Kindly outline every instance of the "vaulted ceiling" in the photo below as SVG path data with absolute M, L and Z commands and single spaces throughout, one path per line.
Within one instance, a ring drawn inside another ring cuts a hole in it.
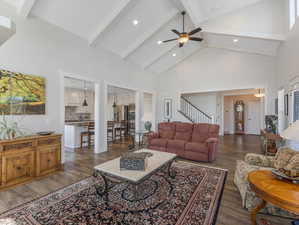
M 275 18 L 285 18 L 284 1 L 270 0 L 155 0 L 111 0 L 107 1 L 91 0 L 87 1 L 81 0 L 1 0 L 8 2 L 15 7 L 20 16 L 26 18 L 32 15 L 53 24 L 86 40 L 86 44 L 91 48 L 99 45 L 123 58 L 136 64 L 147 70 L 157 73 L 163 72 L 174 66 L 194 53 L 208 47 L 219 48 L 271 56 L 275 56 L 277 49 L 284 39 L 287 23 L 277 22 Z M 181 30 L 182 24 L 180 13 L 183 10 L 187 11 L 186 30 L 191 30 L 198 26 L 202 27 L 203 31 L 198 35 L 204 37 L 204 42 L 199 43 L 189 41 L 183 48 L 179 48 L 176 42 L 158 44 L 159 41 L 177 37 L 169 30 L 174 29 Z M 133 21 L 139 21 L 134 26 Z

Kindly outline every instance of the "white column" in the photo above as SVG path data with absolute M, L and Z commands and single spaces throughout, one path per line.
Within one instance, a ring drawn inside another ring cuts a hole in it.
M 156 112 L 157 99 L 157 95 L 158 94 L 154 93 L 152 95 L 152 130 L 155 131 L 156 131 L 156 121 L 157 123 L 156 118 L 157 110 Z
M 136 90 L 135 101 L 135 129 L 138 130 L 142 130 L 144 129 L 143 122 L 141 121 L 143 116 L 144 110 L 144 96 L 143 92 L 138 90 L 137 92 Z
M 107 88 L 107 84 L 103 82 L 95 84 L 95 147 L 94 151 L 96 154 L 99 153 L 106 152 L 107 150 L 107 124 L 106 113 L 107 97 L 107 93 L 108 89 Z
M 65 92 L 64 87 L 64 77 L 61 73 L 60 80 L 60 85 L 59 89 L 60 95 L 60 100 L 59 104 L 60 112 L 60 126 L 59 133 L 63 134 L 61 142 L 61 163 L 64 164 L 65 162 L 65 155 L 64 138 L 64 134 L 65 116 L 65 107 L 64 96 Z

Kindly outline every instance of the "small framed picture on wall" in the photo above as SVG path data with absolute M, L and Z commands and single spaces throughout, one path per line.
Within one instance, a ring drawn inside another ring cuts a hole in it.
M 164 118 L 168 120 L 172 118 L 172 99 L 170 98 L 165 98 L 164 101 Z

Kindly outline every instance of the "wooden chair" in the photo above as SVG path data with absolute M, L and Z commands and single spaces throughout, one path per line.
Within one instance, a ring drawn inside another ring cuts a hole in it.
M 82 148 L 85 143 L 88 143 L 88 146 L 89 148 L 94 140 L 94 130 L 95 126 L 94 122 L 89 122 L 86 124 L 87 130 L 88 131 L 85 131 L 81 132 L 80 139 L 80 147 Z M 87 137 L 87 141 L 83 140 L 86 138 L 84 137 Z
M 122 119 L 120 126 L 121 137 L 125 137 L 127 134 L 127 121 L 123 120 Z
M 116 141 L 119 140 L 121 141 L 122 137 L 122 132 L 121 123 L 117 122 L 116 124 L 115 122 L 114 132 L 114 136 Z
M 280 136 L 276 134 L 271 133 L 264 130 L 261 130 L 262 145 L 262 149 L 264 154 L 270 156 L 274 156 L 277 152 L 280 146 L 279 144 L 283 145 L 283 138 Z
M 114 140 L 114 121 L 108 121 L 107 124 L 107 141 L 109 142 L 113 142 Z
M 129 128 L 129 134 L 135 133 L 135 121 L 131 120 L 130 120 L 128 124 Z

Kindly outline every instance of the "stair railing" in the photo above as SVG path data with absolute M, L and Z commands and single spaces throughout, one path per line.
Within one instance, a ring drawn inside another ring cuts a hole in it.
M 187 99 L 185 97 L 181 96 L 181 100 L 180 110 L 179 112 L 192 123 L 214 123 L 214 118 L 201 110 L 191 102 Z

